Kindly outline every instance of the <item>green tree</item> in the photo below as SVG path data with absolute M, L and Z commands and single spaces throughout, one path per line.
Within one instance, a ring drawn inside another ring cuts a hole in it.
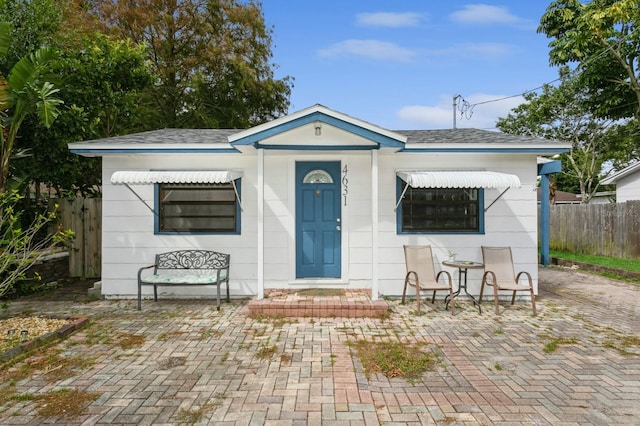
M 285 113 L 288 109 L 291 86 L 291 78 L 275 79 L 271 59 L 272 30 L 266 26 L 259 4 L 252 1 L 245 3 L 234 0 L 88 0 L 88 12 L 105 25 L 105 31 L 149 47 L 150 59 L 157 82 L 147 93 L 145 104 L 149 115 L 146 123 L 149 128 L 170 127 L 245 127 L 263 122 Z
M 72 197 L 76 194 L 93 195 L 99 190 L 101 174 L 99 159 L 82 157 L 70 154 L 67 147 L 70 142 L 121 135 L 137 131 L 142 127 L 143 111 L 139 105 L 140 93 L 151 85 L 153 80 L 146 58 L 147 53 L 144 47 L 135 45 L 127 40 L 113 40 L 102 34 L 97 33 L 90 37 L 84 37 L 82 44 L 62 52 L 52 66 L 59 78 L 60 95 L 66 103 L 55 123 L 48 129 L 33 123 L 25 133 L 22 146 L 33 154 L 18 163 L 16 173 L 28 174 L 33 181 L 45 183 L 60 192 L 67 191 Z
M 541 94 L 531 93 L 525 95 L 526 102 L 513 109 L 507 117 L 498 119 L 497 128 L 506 133 L 532 136 L 571 142 L 572 148 L 570 153 L 561 157 L 563 164 L 563 172 L 561 178 L 556 181 L 557 189 L 574 192 L 577 187 L 584 203 L 588 203 L 599 187 L 599 182 L 602 177 L 603 165 L 613 157 L 612 151 L 620 147 L 619 139 L 613 138 L 614 133 L 620 131 L 625 125 L 613 125 L 610 120 L 598 118 L 583 105 L 590 100 L 588 92 L 584 90 L 579 80 L 572 76 L 567 67 L 560 70 L 561 82 L 558 86 L 545 85 Z M 630 153 L 625 156 L 619 154 L 620 160 L 628 162 Z
M 53 38 L 61 21 L 63 8 L 59 7 L 67 0 L 0 0 L 0 21 L 9 23 L 11 27 L 11 34 L 6 54 L 0 60 L 0 71 L 3 75 L 7 75 L 12 67 L 17 63 L 19 59 L 32 53 L 44 46 L 50 45 Z
M 639 80 L 640 24 L 640 6 L 637 0 L 592 0 L 588 2 L 581 2 L 577 0 L 558 0 L 551 3 L 542 17 L 538 31 L 544 34 L 551 39 L 549 56 L 551 65 L 577 65 L 576 76 L 579 85 L 585 88 L 587 95 L 585 104 L 596 117 L 616 120 L 631 117 L 640 118 L 640 84 Z
M 0 140 L 0 193 L 5 192 L 9 175 L 10 159 L 15 149 L 19 130 L 25 118 L 32 114 L 36 114 L 43 125 L 49 127 L 58 115 L 58 106 L 63 102 L 55 96 L 59 89 L 54 88 L 53 84 L 44 78 L 48 72 L 50 64 L 54 56 L 52 50 L 43 48 L 30 55 L 21 58 L 10 70 L 7 79 L 0 75 L 0 111 L 3 115 L 0 121 L 1 125 Z M 11 26 L 7 23 L 0 23 L 0 57 L 6 57 L 10 44 Z

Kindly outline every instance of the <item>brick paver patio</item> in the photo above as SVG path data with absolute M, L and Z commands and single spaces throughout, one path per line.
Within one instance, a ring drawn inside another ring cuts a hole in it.
M 317 425 L 400 425 L 423 424 L 463 425 L 579 425 L 640 424 L 640 286 L 572 271 L 540 268 L 539 317 L 532 317 L 529 303 L 517 303 L 512 308 L 502 303 L 500 316 L 496 317 L 488 302 L 481 316 L 468 301 L 458 301 L 459 313 L 453 317 L 438 303 L 425 305 L 426 315 L 415 316 L 414 305 L 391 302 L 392 311 L 388 318 L 338 318 L 250 319 L 245 303 L 224 304 L 219 313 L 209 301 L 167 301 L 145 304 L 143 312 L 136 311 L 135 301 L 99 301 L 88 303 L 27 301 L 11 302 L 10 311 L 44 314 L 86 314 L 92 319 L 89 326 L 58 345 L 61 356 L 91 359 L 90 363 L 74 375 L 57 381 L 48 379 L 47 372 L 36 371 L 28 378 L 12 384 L 20 394 L 42 395 L 62 387 L 95 392 L 98 398 L 77 417 L 40 418 L 33 398 L 15 398 L 0 407 L 0 424 L 114 424 Z M 348 342 L 355 339 L 427 342 L 441 355 L 441 364 L 414 383 L 377 374 L 367 378 L 357 358 L 351 355 Z M 141 336 L 139 344 L 125 345 L 121 342 L 133 336 Z M 0 392 L 11 385 L 3 382 Z M 546 350 L 557 344 L 555 351 Z

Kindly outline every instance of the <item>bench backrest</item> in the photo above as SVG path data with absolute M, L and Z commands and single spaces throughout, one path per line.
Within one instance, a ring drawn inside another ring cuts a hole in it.
M 181 250 L 156 254 L 155 270 L 169 270 L 192 269 L 205 270 L 228 269 L 230 261 L 230 255 L 228 254 L 205 250 Z

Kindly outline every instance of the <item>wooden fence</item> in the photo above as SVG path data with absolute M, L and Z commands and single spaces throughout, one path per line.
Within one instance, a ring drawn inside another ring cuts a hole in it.
M 70 229 L 74 231 L 75 237 L 72 242 L 69 258 L 69 268 L 71 277 L 96 278 L 101 277 L 101 234 L 102 212 L 102 198 L 77 198 L 73 200 L 54 200 L 59 204 L 58 217 L 58 226 L 64 229 Z
M 640 201 L 629 201 L 625 203 L 592 204 L 584 205 L 552 205 L 550 209 L 550 248 L 580 253 L 621 258 L 640 258 Z

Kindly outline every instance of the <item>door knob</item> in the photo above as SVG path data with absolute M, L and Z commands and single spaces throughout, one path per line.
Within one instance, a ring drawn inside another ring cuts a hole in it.
M 337 227 L 336 225 L 336 230 L 339 231 L 341 231 L 341 227 L 339 224 Z

